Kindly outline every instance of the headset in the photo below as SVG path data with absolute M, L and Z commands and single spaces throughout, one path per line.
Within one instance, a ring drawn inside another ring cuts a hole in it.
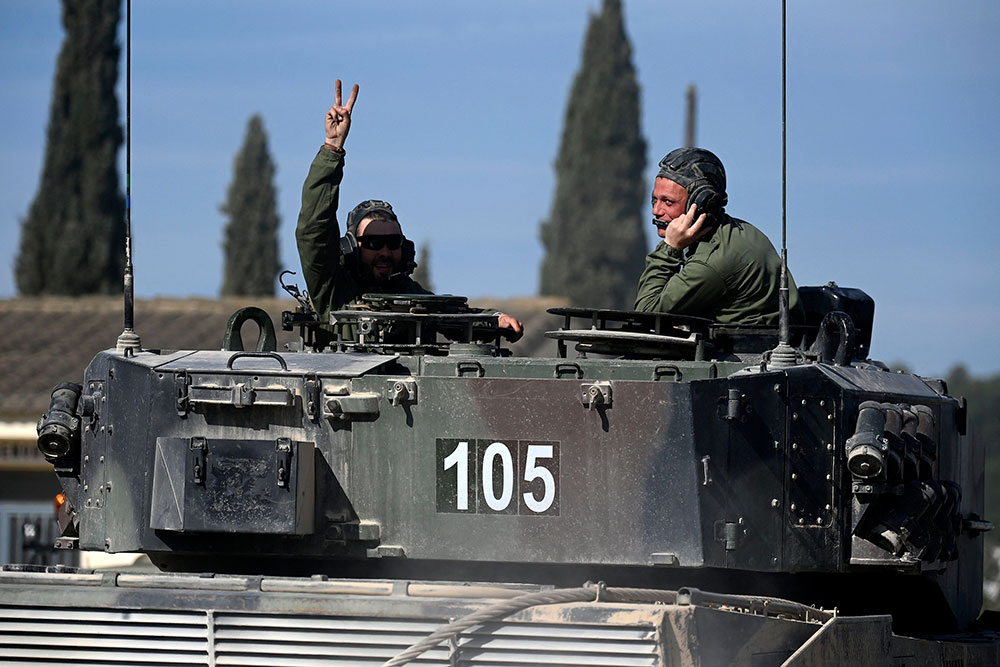
M 668 153 L 659 163 L 660 170 L 657 177 L 668 178 L 685 188 L 688 192 L 687 211 L 697 204 L 697 214 L 707 213 L 707 224 L 714 226 L 718 224 L 725 207 L 728 203 L 728 197 L 725 191 L 726 177 L 724 168 L 720 160 L 712 152 L 698 148 L 681 148 Z M 654 225 L 664 223 L 654 218 Z
M 700 176 L 688 186 L 688 212 L 693 205 L 697 205 L 697 214 L 706 213 L 717 225 L 717 217 L 724 211 L 724 207 L 728 204 L 728 197 L 725 192 L 719 193 L 708 179 L 704 176 Z
M 380 200 L 365 200 L 352 209 L 348 215 L 345 234 L 340 240 L 340 248 L 345 267 L 355 274 L 359 276 L 360 264 L 360 257 L 357 231 L 360 224 L 365 218 L 377 212 L 385 214 L 390 219 L 398 223 L 398 219 L 392 207 L 388 202 Z M 415 260 L 416 254 L 414 243 L 404 235 L 401 247 L 402 257 L 399 271 L 389 278 L 411 275 L 417 265 Z

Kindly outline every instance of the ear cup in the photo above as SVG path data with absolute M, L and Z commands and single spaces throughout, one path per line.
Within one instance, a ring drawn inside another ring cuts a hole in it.
M 414 242 L 409 239 L 405 238 L 402 245 L 402 251 L 401 272 L 406 275 L 410 275 L 417 266 L 415 259 L 416 255 Z
M 705 213 L 712 215 L 718 215 L 723 209 L 728 202 L 728 196 L 724 193 L 719 193 L 715 190 L 707 179 L 699 179 L 689 186 L 688 205 L 688 211 L 692 205 L 697 205 L 698 214 Z
M 349 231 L 340 239 L 340 250 L 344 265 L 351 273 L 356 273 L 358 269 L 358 244 L 355 235 Z

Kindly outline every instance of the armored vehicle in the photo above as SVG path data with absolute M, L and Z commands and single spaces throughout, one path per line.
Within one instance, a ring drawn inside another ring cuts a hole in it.
M 966 438 L 966 405 L 940 381 L 890 369 L 868 358 L 875 304 L 863 291 L 831 285 L 800 289 L 808 321 L 791 329 L 791 351 L 777 352 L 778 331 L 662 314 L 557 307 L 554 358 L 511 357 L 491 316 L 469 308 L 464 298 L 378 294 L 320 324 L 305 305 L 282 322 L 301 333 L 296 351 L 276 351 L 271 321 L 258 309 L 243 309 L 232 317 L 222 351 L 110 350 L 97 354 L 79 383 L 56 386 L 49 411 L 39 422 L 39 444 L 63 487 L 58 547 L 147 554 L 162 575 L 9 567 L 0 575 L 0 654 L 19 663 L 74 660 L 119 664 L 518 664 L 613 665 L 1000 664 L 997 636 L 975 625 L 982 600 L 983 451 Z M 239 331 L 247 319 L 260 326 L 257 344 L 245 347 Z

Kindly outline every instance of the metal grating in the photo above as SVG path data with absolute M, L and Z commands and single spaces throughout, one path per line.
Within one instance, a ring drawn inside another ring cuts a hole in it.
M 101 665 L 151 667 L 159 665 L 207 665 L 285 667 L 341 667 L 347 665 L 379 665 L 445 624 L 447 619 L 396 619 L 374 616 L 362 617 L 212 612 L 159 612 L 61 608 L 17 608 L 0 606 L 0 665 L 47 664 Z M 445 642 L 410 663 L 423 666 L 508 667 L 515 665 L 641 667 L 658 665 L 658 636 L 653 625 L 620 626 L 550 623 L 493 623 L 473 628 L 451 643 Z
M 207 614 L 203 612 L 157 612 L 41 607 L 0 607 L 0 665 L 48 664 L 101 665 L 154 667 L 158 665 L 209 665 L 209 639 Z
M 438 628 L 445 620 L 404 620 L 384 618 L 332 617 L 217 613 L 215 617 L 215 652 L 217 665 L 258 665 L 272 667 L 309 667 L 355 665 L 379 665 Z M 449 651 L 447 646 L 427 652 L 412 664 L 450 666 Z
M 215 655 L 217 665 L 258 665 L 270 667 L 320 667 L 348 665 L 379 665 L 440 627 L 446 621 L 402 620 L 397 619 L 216 614 Z M 413 665 L 457 665 L 481 667 L 523 665 L 629 667 L 658 666 L 658 637 L 653 626 L 597 626 L 574 624 L 496 623 L 474 628 L 460 637 L 454 646 L 446 642 L 414 659 Z
M 459 643 L 460 648 L 458 664 L 479 667 L 490 667 L 513 664 L 558 666 L 645 667 L 658 665 L 658 636 L 653 626 L 592 626 L 576 624 L 536 624 L 506 623 L 502 624 L 490 624 L 470 630 Z

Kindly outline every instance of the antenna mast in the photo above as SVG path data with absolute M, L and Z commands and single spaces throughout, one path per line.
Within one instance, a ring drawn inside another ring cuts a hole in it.
M 786 0 L 782 0 L 782 127 L 782 241 L 781 256 L 782 262 L 779 287 L 779 309 L 778 344 L 771 353 L 771 367 L 786 367 L 796 365 L 796 351 L 790 346 L 789 303 L 789 290 L 788 281 L 786 224 L 787 210 L 786 206 L 787 186 L 786 130 Z
M 131 246 L 130 195 L 130 155 L 131 133 L 130 119 L 131 95 L 131 0 L 126 3 L 126 128 L 125 217 L 126 234 L 125 243 L 124 302 L 124 328 L 117 340 L 116 350 L 120 353 L 127 354 L 141 349 L 141 339 L 134 331 L 134 302 L 133 269 Z
M 696 147 L 696 110 L 697 90 L 695 84 L 691 83 L 687 86 L 686 95 L 686 113 L 685 136 L 685 147 Z

